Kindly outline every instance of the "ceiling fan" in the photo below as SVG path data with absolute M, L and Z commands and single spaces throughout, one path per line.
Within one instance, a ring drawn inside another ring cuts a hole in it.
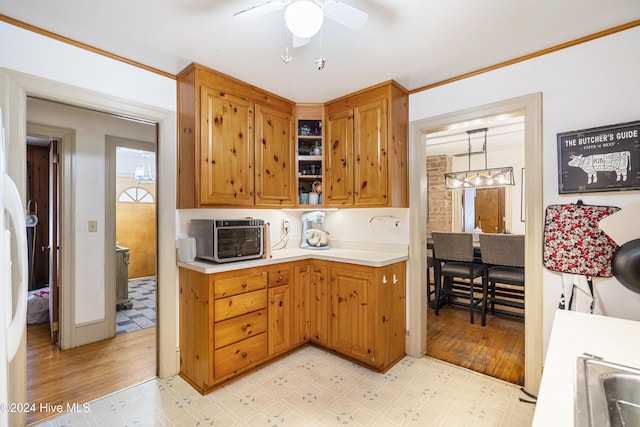
M 338 0 L 288 0 L 280 1 L 274 0 L 237 12 L 233 16 L 238 19 L 251 19 L 263 16 L 284 9 L 284 17 L 286 26 L 293 35 L 293 47 L 299 47 L 308 44 L 311 38 L 320 31 L 325 17 L 334 21 L 352 30 L 356 30 L 363 26 L 369 15 L 363 11 Z

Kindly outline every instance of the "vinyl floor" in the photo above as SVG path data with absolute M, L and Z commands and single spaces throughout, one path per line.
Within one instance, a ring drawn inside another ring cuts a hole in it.
M 308 346 L 228 385 L 202 396 L 178 376 L 165 379 L 154 379 L 90 402 L 79 410 L 61 415 L 42 424 L 47 427 L 80 426 L 334 426 L 342 425 L 363 426 L 500 426 L 517 427 L 531 426 L 535 406 L 518 400 L 526 397 L 517 386 L 479 373 L 428 357 L 416 358 L 407 356 L 384 374 L 377 373 L 313 346 Z

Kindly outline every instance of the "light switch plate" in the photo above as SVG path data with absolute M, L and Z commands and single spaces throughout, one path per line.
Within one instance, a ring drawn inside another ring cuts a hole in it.
M 88 231 L 91 232 L 97 232 L 98 222 L 94 220 L 90 220 L 89 222 L 88 220 Z

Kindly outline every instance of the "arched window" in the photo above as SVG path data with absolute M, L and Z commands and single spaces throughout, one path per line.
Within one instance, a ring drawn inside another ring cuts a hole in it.
M 137 202 L 142 203 L 154 203 L 153 196 L 145 189 L 141 187 L 130 187 L 123 191 L 118 198 L 118 202 L 129 203 L 133 203 Z

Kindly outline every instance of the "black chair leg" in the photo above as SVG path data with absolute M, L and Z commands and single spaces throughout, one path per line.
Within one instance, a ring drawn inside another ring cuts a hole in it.
M 488 280 L 486 276 L 487 275 L 483 275 L 482 280 L 482 309 L 481 314 L 482 318 L 481 322 L 482 326 L 486 326 L 486 314 L 487 302 L 488 284 Z
M 434 307 L 435 315 L 437 316 L 439 315 L 439 311 L 441 295 L 440 296 L 441 290 L 441 276 L 438 274 L 434 274 L 435 294 L 434 303 Z
M 427 299 L 428 303 L 431 303 L 432 299 L 431 298 L 432 291 L 431 290 L 431 276 L 430 269 L 428 266 L 427 271 Z
M 472 278 L 469 279 L 470 283 L 470 298 L 469 296 L 470 304 L 470 323 L 474 325 L 474 313 L 475 309 L 474 290 L 474 283 Z

